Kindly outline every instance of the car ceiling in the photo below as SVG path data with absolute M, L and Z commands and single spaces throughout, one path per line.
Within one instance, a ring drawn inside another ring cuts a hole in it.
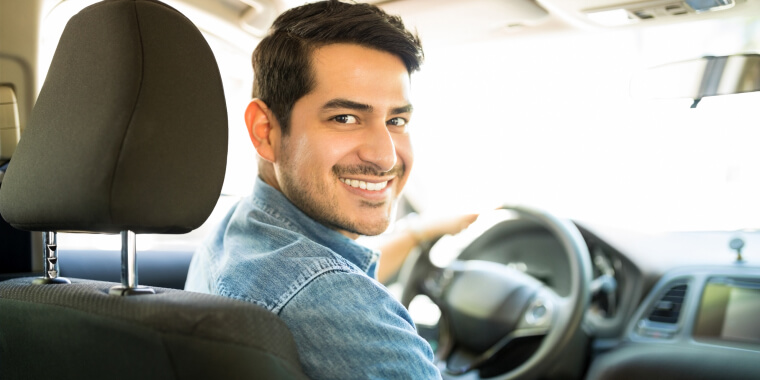
M 760 11 L 760 0 L 734 0 L 736 6 L 725 10 L 697 13 L 690 9 L 683 0 L 460 0 L 370 0 L 365 2 L 377 4 L 391 13 L 401 15 L 409 26 L 416 28 L 427 44 L 448 43 L 463 41 L 484 40 L 518 34 L 536 34 L 559 30 L 576 29 L 596 30 L 608 27 L 592 20 L 588 15 L 597 11 L 620 10 L 628 12 L 632 20 L 614 28 L 674 23 L 711 18 L 723 18 L 756 14 Z M 241 26 L 251 34 L 260 38 L 277 15 L 287 9 L 308 2 L 303 0 L 179 0 L 184 3 L 209 12 L 227 21 Z

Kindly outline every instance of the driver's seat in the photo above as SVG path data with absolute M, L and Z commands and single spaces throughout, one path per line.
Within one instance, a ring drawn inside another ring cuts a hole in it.
M 286 326 L 277 316 L 255 305 L 217 296 L 167 289 L 138 287 L 133 257 L 134 233 L 185 233 L 200 226 L 211 212 L 220 194 L 226 164 L 227 142 L 227 116 L 221 79 L 213 54 L 197 28 L 177 11 L 155 0 L 107 0 L 80 11 L 66 26 L 32 115 L 0 188 L 0 215 L 14 227 L 27 230 L 121 233 L 131 248 L 123 249 L 128 259 L 123 265 L 122 284 L 74 279 L 69 282 L 58 277 L 55 239 L 47 239 L 45 273 L 42 279 L 20 278 L 0 282 L 0 378 L 5 379 L 51 378 L 58 379 L 141 379 L 303 378 L 294 341 Z M 27 251 L 12 254 L 27 256 Z

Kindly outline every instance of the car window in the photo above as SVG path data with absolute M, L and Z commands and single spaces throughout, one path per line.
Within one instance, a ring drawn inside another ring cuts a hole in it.
M 650 66 L 709 55 L 760 51 L 760 29 L 756 20 L 735 19 L 702 21 L 643 29 L 627 28 L 610 31 L 590 30 L 559 34 L 545 33 L 526 38 L 504 39 L 459 46 L 435 46 L 428 49 L 426 65 L 413 84 L 416 110 L 412 125 L 417 160 L 407 194 L 418 209 L 435 212 L 454 209 L 461 211 L 489 209 L 503 202 L 532 205 L 569 217 L 624 228 L 664 231 L 679 230 L 729 230 L 760 227 L 760 204 L 753 195 L 759 191 L 760 153 L 752 144 L 758 127 L 753 110 L 759 96 L 755 93 L 704 99 L 697 109 L 689 109 L 692 99 L 655 100 L 635 99 L 629 95 L 632 75 Z

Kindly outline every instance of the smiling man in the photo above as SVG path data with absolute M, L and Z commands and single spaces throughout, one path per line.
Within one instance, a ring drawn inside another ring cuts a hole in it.
M 288 325 L 296 341 L 304 370 L 310 378 L 412 378 L 416 379 L 439 378 L 430 346 L 418 335 L 406 310 L 375 279 L 379 253 L 353 242 L 359 235 L 378 235 L 388 228 L 395 201 L 407 181 L 413 162 L 408 126 L 413 112 L 410 100 L 410 74 L 419 68 L 423 55 L 418 38 L 406 30 L 399 18 L 387 15 L 375 6 L 326 1 L 295 8 L 281 15 L 253 53 L 254 97 L 245 112 L 245 122 L 259 157 L 259 174 L 252 194 L 238 203 L 192 259 L 186 289 L 217 294 L 256 303 L 279 315 Z
M 394 54 L 350 43 L 335 43 L 314 49 L 311 55 L 314 84 L 313 90 L 296 101 L 292 109 L 289 128 L 285 132 L 273 126 L 271 112 L 264 101 L 256 98 L 247 109 L 247 121 L 253 142 L 263 161 L 260 167 L 260 176 L 266 183 L 279 190 L 302 211 L 315 220 L 353 239 L 360 235 L 377 235 L 387 228 L 394 201 L 403 187 L 412 164 L 412 155 L 407 128 L 412 109 L 409 100 L 409 74 L 402 60 Z

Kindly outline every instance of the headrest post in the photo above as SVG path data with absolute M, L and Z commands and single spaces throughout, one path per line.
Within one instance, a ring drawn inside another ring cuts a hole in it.
M 129 288 L 136 288 L 138 284 L 138 275 L 136 265 L 136 234 L 132 231 L 121 231 L 121 241 L 122 245 L 121 252 L 121 280 L 122 286 Z
M 155 294 L 154 289 L 147 287 L 142 287 L 138 285 L 138 276 L 136 250 L 136 234 L 132 231 L 126 230 L 121 232 L 122 249 L 121 250 L 121 286 L 112 287 L 109 292 L 110 294 L 124 296 L 146 294 Z
M 43 247 L 44 251 L 43 256 L 44 268 L 43 273 L 43 277 L 35 279 L 32 283 L 36 284 L 71 284 L 70 280 L 62 277 L 58 277 L 59 271 L 57 244 L 57 232 L 53 231 L 43 232 Z

